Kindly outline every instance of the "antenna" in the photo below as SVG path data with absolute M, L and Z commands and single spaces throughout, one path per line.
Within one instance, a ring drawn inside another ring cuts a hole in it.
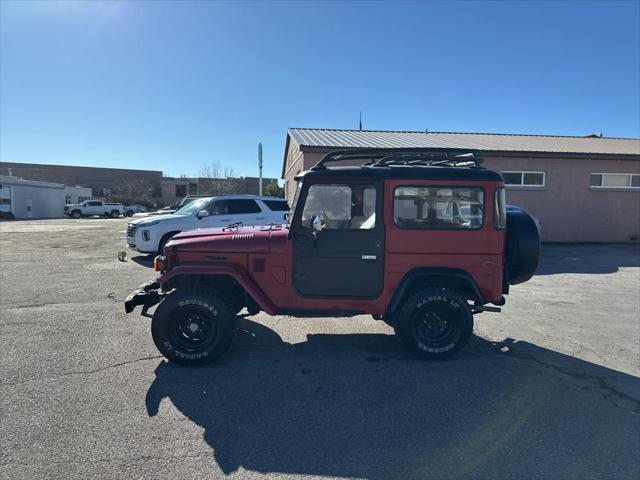
M 359 122 L 359 130 L 362 131 L 362 111 L 360 111 Z
M 263 157 L 263 152 L 262 143 L 258 143 L 258 155 L 259 177 L 259 195 L 262 196 L 262 179 Z

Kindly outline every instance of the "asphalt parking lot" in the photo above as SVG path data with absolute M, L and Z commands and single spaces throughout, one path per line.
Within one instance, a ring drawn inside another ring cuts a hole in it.
M 0 222 L 0 426 L 0 477 L 8 479 L 39 478 L 261 478 L 267 476 L 280 478 L 323 477 L 387 479 L 468 478 L 507 479 L 556 478 L 640 478 L 640 246 L 545 246 L 539 274 L 527 283 L 513 288 L 502 314 L 485 313 L 476 317 L 475 337 L 462 356 L 450 362 L 423 363 L 408 355 L 385 324 L 364 316 L 347 319 L 295 319 L 260 315 L 239 320 L 233 348 L 217 364 L 192 370 L 166 363 L 152 345 L 148 318 L 124 313 L 122 301 L 131 290 L 153 277 L 147 257 L 127 257 L 127 262 L 117 262 L 116 253 L 124 247 L 125 218 Z

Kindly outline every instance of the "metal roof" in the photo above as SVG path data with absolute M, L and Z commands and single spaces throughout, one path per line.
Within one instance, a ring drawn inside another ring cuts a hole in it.
M 434 148 L 447 149 L 451 148 L 476 150 L 484 152 L 500 151 L 509 152 L 561 153 L 616 155 L 640 155 L 640 139 L 591 136 L 582 137 L 570 136 L 470 133 L 401 131 L 347 130 L 325 129 L 290 128 L 287 133 L 293 141 L 301 147 L 338 148 Z

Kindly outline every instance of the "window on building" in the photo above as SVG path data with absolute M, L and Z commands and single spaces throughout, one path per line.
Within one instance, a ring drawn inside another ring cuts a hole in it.
M 11 203 L 11 199 L 9 198 L 4 198 L 0 199 L 0 204 L 3 205 L 10 205 Z
M 373 229 L 376 225 L 375 213 L 376 207 L 376 190 L 373 185 L 361 184 L 316 184 L 310 186 L 305 202 L 301 220 L 303 226 L 309 228 L 311 219 L 315 216 L 320 216 L 325 229 Z
M 65 204 L 71 204 L 71 200 L 72 201 L 70 196 L 65 196 Z
M 450 187 L 397 187 L 394 192 L 394 203 L 393 210 L 394 222 L 399 228 L 414 229 L 477 229 L 482 227 L 484 220 L 484 191 L 480 188 Z
M 194 195 L 198 194 L 198 184 L 196 183 L 190 182 L 189 185 L 189 193 L 190 195 Z
M 503 174 L 505 185 L 510 186 L 544 187 L 546 184 L 546 176 L 545 172 L 539 171 L 504 171 Z
M 176 184 L 175 187 L 175 196 L 178 197 L 185 197 L 187 194 L 187 185 L 183 184 Z
M 595 188 L 640 188 L 640 174 L 630 174 L 608 173 L 596 173 L 590 175 L 590 187 Z

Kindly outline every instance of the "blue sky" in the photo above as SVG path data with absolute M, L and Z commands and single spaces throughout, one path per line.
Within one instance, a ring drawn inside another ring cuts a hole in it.
M 10 161 L 158 169 L 169 175 L 196 174 L 202 165 L 215 160 L 232 166 L 238 175 L 257 175 L 257 142 L 265 144 L 265 175 L 279 177 L 287 127 L 357 128 L 360 109 L 365 129 L 456 131 L 582 135 L 603 131 L 606 136 L 640 137 L 640 2 L 473 2 L 351 3 L 269 2 L 251 3 L 197 2 L 1 1 L 0 6 L 0 159 Z

